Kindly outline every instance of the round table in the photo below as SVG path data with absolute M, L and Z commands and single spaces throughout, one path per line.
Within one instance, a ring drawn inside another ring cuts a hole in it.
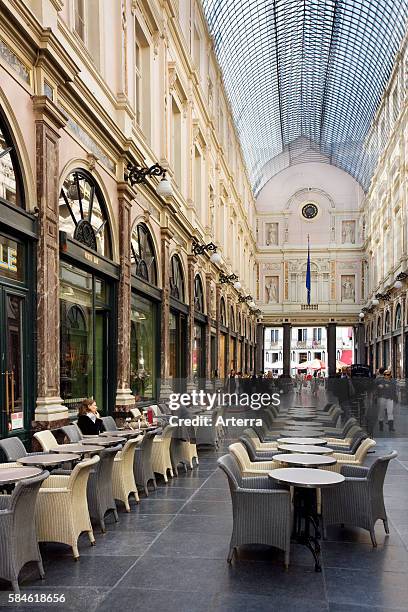
M 310 445 L 302 444 L 280 444 L 279 441 L 277 446 L 279 450 L 286 451 L 290 453 L 300 453 L 323 454 L 331 454 L 334 450 L 325 446 Z
M 327 471 L 319 469 L 301 468 L 280 468 L 269 472 L 268 476 L 279 483 L 288 485 L 294 488 L 294 526 L 293 539 L 299 543 L 305 545 L 311 552 L 314 558 L 315 564 L 315 571 L 321 572 L 320 557 L 320 540 L 319 519 L 317 511 L 316 490 L 325 487 L 339 485 L 345 481 L 344 476 L 335 472 Z M 311 525 L 314 529 L 314 535 L 311 534 Z
M 60 454 L 69 453 L 74 453 L 80 455 L 86 455 L 92 453 L 97 453 L 103 451 L 103 446 L 91 445 L 83 445 L 80 443 L 72 443 L 70 444 L 62 444 L 50 449 L 50 453 L 56 453 Z
M 333 465 L 337 463 L 337 461 L 334 457 L 330 456 L 314 454 L 298 453 L 288 453 L 286 454 L 277 454 L 272 457 L 273 460 L 288 464 L 289 465 L 307 467 L 311 468 L 316 467 L 322 466 Z
M 285 438 L 283 437 L 278 439 L 278 443 L 286 444 L 309 445 L 317 445 L 319 446 L 328 444 L 326 439 L 316 437 L 295 437 Z
M 142 430 L 132 430 L 128 429 L 130 430 L 119 430 L 105 431 L 100 433 L 100 436 L 107 437 L 119 437 L 126 438 L 131 437 L 142 434 Z
M 12 484 L 20 481 L 27 478 L 31 478 L 38 475 L 42 473 L 42 470 L 35 467 L 12 467 L 8 468 L 4 468 L 0 469 L 0 486 Z
M 126 442 L 126 439 L 123 437 L 114 436 L 110 437 L 104 436 L 103 437 L 97 436 L 88 438 L 84 438 L 77 444 L 81 444 L 85 446 L 90 445 L 96 445 L 98 446 L 107 447 L 115 445 Z
M 31 466 L 39 466 L 45 468 L 59 465 L 64 463 L 76 461 L 80 460 L 80 456 L 72 453 L 68 454 L 43 453 L 38 455 L 22 457 L 16 461 L 22 465 Z

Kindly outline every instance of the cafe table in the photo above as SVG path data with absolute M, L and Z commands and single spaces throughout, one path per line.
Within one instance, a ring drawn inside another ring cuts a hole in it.
M 325 454 L 330 454 L 334 452 L 333 449 L 329 448 L 326 446 L 311 445 L 301 444 L 292 444 L 288 443 L 284 444 L 278 442 L 277 446 L 279 450 L 286 451 L 290 453 L 298 453 Z
M 41 453 L 43 454 L 25 456 L 17 460 L 17 462 L 23 465 L 28 466 L 33 466 L 45 468 L 58 466 L 62 464 L 70 462 L 79 461 L 81 457 L 77 454 L 69 453 L 62 454 L 50 453 Z
M 105 437 L 125 438 L 129 438 L 134 437 L 143 433 L 142 430 L 134 430 L 128 429 L 130 430 L 117 430 L 105 431 L 100 433 L 100 436 Z
M 78 443 L 85 446 L 90 445 L 94 445 L 98 446 L 107 447 L 119 444 L 126 442 L 125 437 L 114 436 L 110 437 L 104 436 L 91 436 L 93 437 L 84 438 Z
M 273 456 L 272 459 L 279 462 L 287 464 L 291 467 L 295 466 L 313 468 L 327 466 L 336 464 L 337 462 L 336 457 L 316 454 L 296 453 L 281 453 Z
M 52 453 L 72 453 L 84 456 L 99 453 L 103 450 L 103 446 L 80 444 L 82 443 L 71 443 L 67 444 L 62 444 L 52 448 L 50 451 Z
M 14 466 L 14 467 L 0 469 L 0 486 L 9 485 L 18 482 L 27 478 L 31 478 L 38 475 L 42 473 L 43 470 L 36 467 L 18 467 Z
M 320 446 L 321 445 L 326 445 L 328 441 L 322 438 L 314 437 L 295 437 L 283 438 L 283 437 L 278 439 L 278 443 L 287 444 L 309 445 L 311 444 Z
M 282 484 L 286 484 L 293 488 L 294 492 L 293 498 L 294 506 L 294 528 L 292 536 L 293 540 L 307 547 L 312 553 L 315 563 L 315 572 L 321 572 L 320 555 L 320 545 L 319 541 L 321 536 L 317 508 L 317 501 L 316 490 L 325 487 L 340 485 L 345 481 L 344 476 L 335 472 L 327 471 L 319 469 L 290 467 L 288 468 L 278 468 L 268 473 L 268 477 Z M 314 535 L 310 532 L 313 526 Z

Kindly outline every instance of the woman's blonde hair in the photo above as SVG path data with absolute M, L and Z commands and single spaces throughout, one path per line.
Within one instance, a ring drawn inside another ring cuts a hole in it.
M 89 410 L 89 407 L 96 402 L 95 401 L 95 400 L 91 398 L 88 398 L 83 400 L 80 407 L 79 408 L 79 416 L 86 415 Z

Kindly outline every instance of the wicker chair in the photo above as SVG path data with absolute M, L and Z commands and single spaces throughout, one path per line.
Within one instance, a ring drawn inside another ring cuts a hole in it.
M 192 426 L 187 427 L 188 440 L 181 440 L 182 451 L 181 449 L 182 455 L 192 470 L 194 466 L 193 460 L 196 459 L 196 464 L 199 465 L 198 453 L 196 443 L 196 437 L 195 428 Z
M 152 465 L 152 453 L 154 438 L 159 433 L 160 429 L 146 432 L 143 437 L 140 443 L 135 449 L 134 464 L 134 473 L 136 484 L 144 489 L 146 496 L 150 495 L 149 494 L 148 484 L 150 480 L 153 482 L 154 489 L 157 489 L 157 485 Z
M 330 448 L 332 448 L 334 452 L 338 453 L 342 453 L 350 455 L 350 454 L 354 455 L 361 444 L 368 436 L 365 432 L 361 430 L 356 432 L 351 439 L 349 445 L 347 446 L 337 444 L 335 439 L 331 440 L 325 438 Z
M 88 509 L 91 519 L 98 522 L 101 528 L 102 533 L 106 533 L 105 522 L 105 516 L 108 511 L 112 511 L 116 522 L 118 521 L 118 515 L 115 501 L 113 495 L 112 477 L 114 460 L 115 456 L 122 449 L 121 444 L 102 450 L 99 455 L 100 460 L 96 467 L 91 473 L 88 481 L 87 490 Z
M 284 562 L 286 569 L 289 565 L 290 557 L 290 545 L 292 526 L 292 505 L 289 491 L 274 486 L 270 479 L 266 477 L 243 478 L 238 464 L 234 456 L 226 455 L 218 459 L 217 463 L 227 476 L 230 489 L 233 512 L 233 529 L 228 557 L 228 562 L 232 561 L 235 548 L 240 545 L 251 544 L 269 545 L 283 550 L 285 554 Z
M 54 448 L 58 446 L 58 443 L 53 433 L 49 430 L 42 430 L 34 434 L 34 438 L 38 441 L 41 447 L 44 452 L 50 452 Z
M 322 511 L 324 523 L 324 527 L 334 524 L 351 525 L 363 528 L 369 531 L 373 547 L 377 546 L 374 528 L 377 520 L 382 520 L 386 534 L 389 534 L 388 521 L 384 503 L 383 490 L 383 485 L 386 473 L 390 460 L 397 457 L 397 452 L 393 450 L 390 454 L 377 458 L 370 468 L 358 466 L 342 466 L 341 472 L 346 478 L 344 483 L 338 487 L 330 487 L 322 489 Z
M 242 476 L 249 476 L 266 475 L 274 469 L 281 467 L 279 462 L 272 460 L 266 461 L 252 462 L 245 447 L 240 441 L 229 446 L 229 450 L 235 457 L 240 468 Z
M 134 475 L 134 458 L 136 446 L 142 439 L 142 435 L 127 441 L 122 450 L 117 453 L 114 459 L 112 475 L 113 493 L 114 499 L 124 502 L 126 511 L 130 513 L 129 496 L 132 492 L 137 503 L 139 503 L 139 497 Z
M 154 472 L 163 475 L 165 482 L 168 482 L 167 472 L 169 472 L 171 477 L 173 477 L 173 471 L 170 453 L 170 446 L 173 432 L 177 426 L 175 425 L 167 425 L 160 436 L 155 436 L 152 449 L 152 466 Z
M 0 440 L 0 448 L 4 454 L 8 462 L 14 462 L 23 457 L 31 455 L 37 455 L 40 453 L 36 452 L 28 453 L 22 442 L 19 438 L 15 437 L 10 437 L 5 439 Z
M 253 447 L 255 448 L 257 453 L 260 452 L 278 452 L 277 441 L 269 442 L 261 442 L 260 438 L 256 432 L 253 428 L 248 428 L 244 430 L 242 435 L 247 438 L 251 439 Z
M 77 425 L 76 424 L 72 424 L 70 425 L 61 427 L 61 430 L 70 443 L 76 443 L 81 441 L 84 437 L 81 431 Z
M 274 455 L 276 455 L 278 451 L 276 450 L 258 451 L 256 447 L 254 442 L 252 438 L 247 436 L 243 434 L 239 439 L 239 440 L 244 446 L 248 454 L 250 461 L 252 462 L 271 461 Z
M 115 421 L 112 416 L 103 416 L 105 417 L 101 417 L 105 431 L 115 431 L 119 429 L 117 426 Z
M 363 465 L 369 450 L 374 447 L 376 443 L 373 439 L 369 438 L 365 438 L 358 448 L 355 454 L 337 453 L 338 452 L 333 453 L 333 457 L 338 461 L 335 465 L 325 467 L 324 469 L 341 473 L 341 467 L 344 465 L 352 465 L 359 466 Z
M 49 476 L 49 472 L 45 471 L 37 476 L 21 480 L 15 487 L 11 495 L 0 495 L 0 577 L 11 582 L 15 593 L 20 593 L 18 579 L 21 568 L 28 562 L 36 561 L 41 578 L 45 575 L 36 535 L 35 524 L 35 516 L 33 512 L 41 485 Z
M 51 475 L 43 484 L 39 492 L 36 507 L 36 521 L 38 542 L 57 542 L 64 543 L 72 548 L 74 558 L 79 559 L 78 544 L 78 539 L 81 533 L 87 531 L 91 545 L 95 543 L 87 502 L 87 484 L 89 475 L 92 469 L 99 461 L 99 456 L 93 456 L 92 458 L 79 462 L 72 471 L 70 475 Z
M 344 439 L 348 436 L 350 431 L 353 427 L 357 427 L 361 429 L 357 421 L 354 417 L 350 417 L 344 424 L 342 429 L 336 428 L 326 428 L 326 435 L 331 436 L 334 438 Z

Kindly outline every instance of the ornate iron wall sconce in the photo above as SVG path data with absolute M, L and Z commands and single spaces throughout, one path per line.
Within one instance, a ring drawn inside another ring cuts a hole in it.
M 166 177 L 166 169 L 165 169 L 157 163 L 149 167 L 144 167 L 137 163 L 135 164 L 127 163 L 127 172 L 125 172 L 124 177 L 125 181 L 129 181 L 131 185 L 147 183 L 146 182 L 147 177 L 160 176 L 162 177 L 156 189 L 157 194 L 164 197 L 172 195 L 172 189 L 170 181 Z
M 249 295 L 245 296 L 239 296 L 238 298 L 238 302 L 240 303 L 247 302 L 251 302 L 253 301 L 253 297 Z
M 227 275 L 221 272 L 219 277 L 219 281 L 221 284 L 232 283 L 238 280 L 238 276 L 235 274 Z
M 193 241 L 192 246 L 192 252 L 196 255 L 201 255 L 205 253 L 207 251 L 212 251 L 216 252 L 217 248 L 215 244 L 211 242 L 205 245 L 200 245 L 197 241 Z
M 384 293 L 377 293 L 375 296 L 377 299 L 385 301 L 389 301 L 391 297 L 391 293 L 388 291 Z

